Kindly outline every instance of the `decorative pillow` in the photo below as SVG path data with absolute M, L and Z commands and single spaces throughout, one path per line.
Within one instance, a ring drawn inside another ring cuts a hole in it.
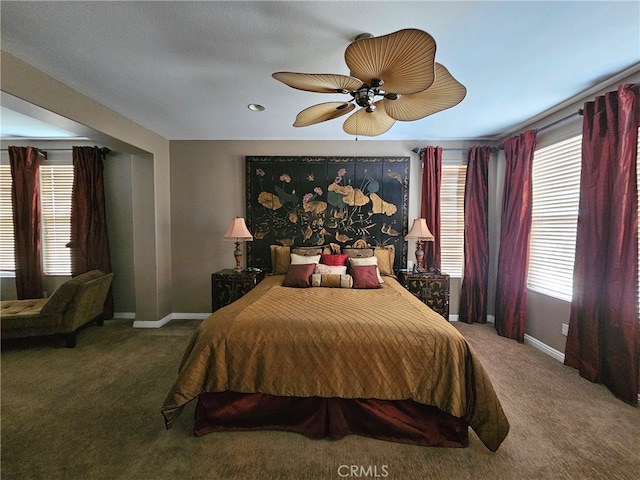
M 348 255 L 349 258 L 362 258 L 371 257 L 375 254 L 372 248 L 356 248 L 348 247 L 341 249 L 343 253 Z
M 324 249 L 322 246 L 302 247 L 296 247 L 292 248 L 291 252 L 298 255 L 307 256 L 313 256 L 322 254 Z
M 290 256 L 290 261 L 291 265 L 310 264 L 318 264 L 320 260 L 320 255 L 302 255 L 291 253 Z
M 290 248 L 285 246 L 274 245 L 270 245 L 272 271 L 271 273 L 275 275 L 278 274 L 286 274 L 288 270 L 290 263 Z
M 377 273 L 377 266 L 373 265 L 351 265 L 349 269 L 350 273 L 353 278 L 353 288 L 358 289 L 366 289 L 381 288 Z
M 381 275 L 387 275 L 391 276 L 394 275 L 393 266 L 394 268 L 395 252 L 395 245 L 386 245 L 388 246 L 376 247 L 374 249 L 374 255 L 378 261 L 378 267 Z
M 286 287 L 306 288 L 311 286 L 310 280 L 315 268 L 315 264 L 310 263 L 308 264 L 294 264 L 290 265 L 287 273 L 282 285 Z
M 325 274 L 330 274 L 343 275 L 347 274 L 347 265 L 340 266 L 336 266 L 326 265 L 321 263 L 317 265 L 314 273 Z
M 346 264 L 348 258 L 348 254 L 321 254 L 321 263 L 326 265 L 335 266 L 342 266 Z
M 349 266 L 375 266 L 375 270 L 378 277 L 379 283 L 385 283 L 381 276 L 378 265 L 378 261 L 377 257 L 373 256 L 372 257 L 358 258 L 349 258 Z
M 351 288 L 353 284 L 353 279 L 351 275 L 346 274 L 342 275 L 334 274 L 324 274 L 314 273 L 311 277 L 311 283 L 313 287 L 345 288 Z

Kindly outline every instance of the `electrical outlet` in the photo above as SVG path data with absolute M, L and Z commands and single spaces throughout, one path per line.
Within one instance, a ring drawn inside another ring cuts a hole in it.
M 562 325 L 562 334 L 563 336 L 567 336 L 568 334 L 568 329 L 569 325 L 564 323 Z

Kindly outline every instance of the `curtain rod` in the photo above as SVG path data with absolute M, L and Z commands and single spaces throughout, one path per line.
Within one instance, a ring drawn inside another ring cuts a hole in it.
M 32 147 L 35 148 L 38 152 L 38 153 L 46 158 L 47 156 L 47 152 L 50 151 L 71 151 L 74 149 L 70 148 L 49 148 L 45 150 L 36 147 Z M 99 151 L 105 156 L 112 151 L 112 150 L 107 147 L 99 147 Z M 2 148 L 4 149 L 0 149 L 0 151 L 8 151 L 8 148 Z
M 577 115 L 583 115 L 583 109 L 578 109 L 577 111 L 541 127 L 540 127 L 535 131 L 540 132 L 552 127 L 573 117 Z M 443 152 L 448 150 L 453 151 L 465 151 L 469 148 L 443 148 Z M 493 153 L 494 152 L 504 149 L 504 145 L 500 144 L 497 148 L 495 147 L 491 147 Z M 412 148 L 412 152 L 416 153 L 420 153 L 422 149 L 418 147 Z
M 454 148 L 447 148 L 441 147 L 443 151 L 468 151 L 470 147 L 464 148 L 460 147 Z M 424 148 L 416 147 L 411 150 L 411 151 L 415 153 L 420 153 L 420 151 Z M 496 147 L 490 147 L 494 153 L 498 150 Z
M 583 109 L 578 109 L 577 111 L 568 115 L 548 124 L 541 127 L 537 129 L 537 132 L 543 131 L 569 119 L 577 115 L 583 115 Z

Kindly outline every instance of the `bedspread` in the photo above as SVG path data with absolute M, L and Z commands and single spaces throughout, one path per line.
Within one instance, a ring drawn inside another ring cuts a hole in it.
M 203 321 L 194 334 L 183 356 L 177 380 L 165 399 L 162 410 L 168 429 L 186 404 L 203 392 L 265 393 L 277 396 L 363 398 L 375 398 L 385 400 L 411 400 L 436 407 L 452 415 L 465 419 L 489 450 L 495 451 L 507 435 L 509 424 L 486 372 L 464 337 L 448 322 L 416 298 L 391 277 L 386 277 L 382 288 L 367 290 L 322 288 L 290 288 L 281 286 L 284 276 L 269 276 L 239 300 L 219 310 Z

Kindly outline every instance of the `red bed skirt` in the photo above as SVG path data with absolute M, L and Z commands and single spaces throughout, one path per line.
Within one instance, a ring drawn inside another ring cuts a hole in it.
M 299 433 L 312 438 L 326 438 L 338 439 L 350 434 L 355 434 L 383 440 L 425 446 L 450 447 L 468 447 L 468 422 L 444 412 L 435 407 L 420 404 L 411 400 L 389 401 L 370 399 L 361 399 L 282 397 L 259 393 L 249 394 L 230 392 L 204 393 L 199 396 L 195 412 L 194 435 L 199 436 L 218 431 L 259 430 L 281 430 Z

